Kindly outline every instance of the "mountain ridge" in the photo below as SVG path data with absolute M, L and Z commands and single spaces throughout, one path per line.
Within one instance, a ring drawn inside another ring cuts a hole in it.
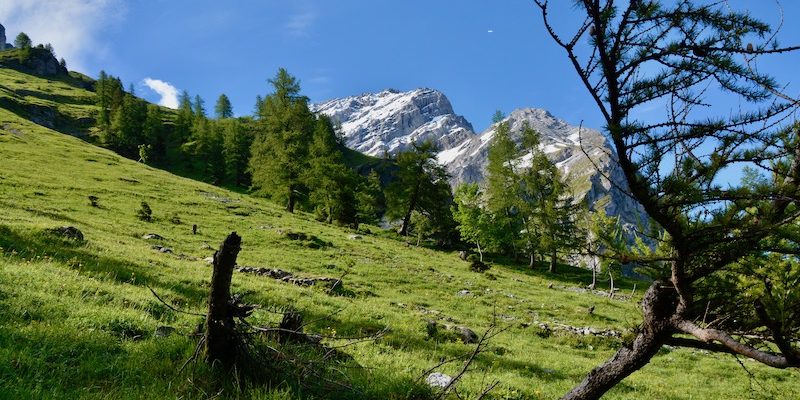
M 411 144 L 431 140 L 438 148 L 437 161 L 445 166 L 451 177 L 450 182 L 453 187 L 463 183 L 482 182 L 488 162 L 488 151 L 497 123 L 477 134 L 467 119 L 455 113 L 450 102 L 442 92 L 427 87 L 402 92 L 392 89 L 335 99 L 312 105 L 312 111 L 329 115 L 340 127 L 346 146 L 372 156 L 393 155 L 410 148 Z M 513 111 L 501 121 L 509 124 L 511 139 L 518 143 L 521 139 L 520 133 L 526 124 L 541 134 L 541 148 L 556 165 L 570 184 L 576 201 L 584 201 L 593 209 L 604 209 L 608 215 L 619 216 L 625 224 L 640 225 L 644 210 L 626 194 L 627 185 L 612 148 L 605 137 L 597 130 L 571 125 L 542 108 L 521 108 Z

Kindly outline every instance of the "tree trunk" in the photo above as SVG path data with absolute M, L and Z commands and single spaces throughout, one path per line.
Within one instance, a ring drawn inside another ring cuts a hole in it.
M 551 257 L 549 267 L 549 272 L 552 273 L 556 273 L 557 265 L 557 252 L 554 248 L 551 253 Z
M 233 269 L 236 264 L 236 259 L 241 246 L 241 238 L 233 231 L 222 243 L 219 250 L 215 252 L 213 259 L 213 269 L 211 281 L 211 289 L 208 302 L 208 309 L 205 334 L 206 360 L 209 364 L 220 363 L 226 367 L 232 367 L 236 361 L 236 348 L 235 325 L 230 305 L 230 287 Z
M 480 245 L 479 241 L 476 241 L 477 249 L 479 253 L 479 259 L 482 263 L 483 261 L 483 254 Z
M 535 266 L 535 252 L 532 251 L 530 254 L 529 266 L 532 270 Z
M 291 191 L 288 198 L 286 210 L 291 213 L 293 213 L 295 206 L 296 199 L 293 191 Z
M 668 340 L 674 331 L 671 322 L 677 306 L 677 295 L 673 285 L 656 280 L 645 293 L 642 303 L 642 308 L 644 319 L 640 331 L 632 343 L 621 348 L 612 358 L 590 372 L 581 383 L 564 396 L 561 400 L 585 400 L 598 399 L 625 378 L 648 363 L 651 359 Z

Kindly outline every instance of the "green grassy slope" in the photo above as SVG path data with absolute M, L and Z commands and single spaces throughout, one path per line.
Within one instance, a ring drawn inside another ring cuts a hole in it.
M 213 395 L 211 376 L 202 366 L 177 372 L 193 352 L 197 342 L 191 335 L 201 317 L 170 311 L 149 292 L 150 286 L 165 300 L 189 312 L 203 313 L 211 269 L 204 260 L 231 230 L 243 236 L 240 265 L 279 268 L 303 276 L 343 277 L 347 296 L 333 295 L 318 287 L 301 287 L 253 275 L 235 273 L 232 287 L 248 301 L 262 306 L 251 319 L 255 324 L 274 324 L 281 318 L 271 309 L 293 307 L 305 315 L 309 331 L 339 338 L 390 329 L 385 338 L 344 348 L 364 369 L 341 369 L 353 389 L 338 389 L 328 395 L 343 398 L 402 398 L 427 394 L 412 381 L 444 359 L 471 352 L 475 345 L 427 338 L 426 319 L 468 326 L 480 334 L 489 327 L 494 316 L 507 330 L 492 340 L 488 351 L 478 356 L 458 391 L 465 398 L 475 398 L 484 386 L 499 379 L 493 398 L 555 398 L 569 389 L 589 371 L 612 354 L 619 341 L 555 333 L 547 336 L 533 321 L 620 330 L 636 326 L 639 316 L 635 300 L 615 300 L 571 290 L 588 282 L 585 274 L 564 268 L 565 274 L 554 277 L 498 261 L 487 274 L 475 274 L 453 253 L 410 247 L 385 235 L 364 235 L 361 240 L 349 240 L 350 231 L 316 222 L 307 214 L 290 215 L 270 203 L 156 170 L 25 120 L 14 112 L 0 109 L 0 336 L 0 398 L 203 398 Z M 793 398 L 800 396 L 800 374 L 795 371 L 776 371 L 742 360 L 759 382 L 754 384 L 733 357 L 666 348 L 652 363 L 623 382 L 608 395 L 608 399 Z M 321 394 L 289 382 L 271 389 L 250 388 L 238 395 L 243 398 L 294 398 Z M 7 87 L 7 78 L 67 97 L 72 90 L 12 71 L 0 69 L 0 82 Z M 72 225 L 84 232 L 86 243 L 69 242 L 46 232 L 49 228 Z M 316 249 L 281 235 L 286 229 L 313 235 L 332 245 Z M 135 216 L 142 200 L 152 206 L 155 222 L 140 222 Z M 176 327 L 177 334 L 164 339 L 153 335 L 159 325 Z M 436 370 L 453 375 L 462 367 L 457 361 Z M 145 233 L 157 233 L 166 239 L 159 241 L 141 239 Z M 152 245 L 169 246 L 173 254 L 154 251 Z M 90 207 L 88 195 L 98 196 L 100 207 Z M 328 345 L 342 345 L 344 340 L 326 339 Z M 199 233 L 192 236 L 191 224 L 199 224 Z M 61 105 L 77 112 L 80 105 Z M 466 288 L 470 295 L 456 295 Z M 594 314 L 585 311 L 594 304 Z

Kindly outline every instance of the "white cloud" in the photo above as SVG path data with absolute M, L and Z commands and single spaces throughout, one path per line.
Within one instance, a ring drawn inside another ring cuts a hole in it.
M 167 107 L 174 109 L 177 109 L 179 104 L 178 97 L 179 90 L 169 83 L 158 79 L 153 79 L 148 77 L 143 80 L 143 84 L 161 96 L 158 104 Z
M 102 44 L 97 36 L 106 26 L 117 21 L 124 13 L 124 3 L 120 0 L 1 0 L 0 5 L 0 21 L 5 27 L 9 42 L 13 42 L 14 37 L 20 32 L 24 32 L 30 36 L 34 43 L 49 43 L 53 45 L 58 57 L 63 57 L 67 62 L 70 69 L 87 72 L 87 59 L 104 50 Z
M 307 8 L 302 11 L 292 16 L 285 26 L 287 33 L 292 36 L 299 37 L 303 37 L 308 36 L 310 30 L 317 18 L 317 14 L 315 10 Z

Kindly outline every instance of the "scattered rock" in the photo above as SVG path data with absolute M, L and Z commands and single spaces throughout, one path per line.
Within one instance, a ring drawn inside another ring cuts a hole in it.
M 457 291 L 457 296 L 467 296 L 471 294 L 472 293 L 468 290 L 465 289 L 458 292 Z
M 165 238 L 157 234 L 153 233 L 149 233 L 142 236 L 142 239 L 149 240 L 165 240 Z
M 206 243 L 204 243 L 199 247 L 204 250 L 208 250 L 212 249 L 212 247 Z
M 167 337 L 171 335 L 175 332 L 175 328 L 168 326 L 159 326 L 155 329 L 154 336 L 157 337 Z
M 242 266 L 235 269 L 242 273 L 247 273 L 269 277 L 274 279 L 304 287 L 313 286 L 319 284 L 324 284 L 331 289 L 341 287 L 342 283 L 340 279 L 327 277 L 299 277 L 295 276 L 289 272 L 278 269 L 262 268 Z
M 466 261 L 469 253 L 466 251 L 459 251 L 459 258 L 462 260 Z
M 462 342 L 466 344 L 471 344 L 478 343 L 479 339 L 478 335 L 475 332 L 468 328 L 463 326 L 457 326 L 453 329 L 459 333 Z
M 171 254 L 175 252 L 170 248 L 162 246 L 156 245 L 152 245 L 154 246 L 151 246 L 152 249 L 161 253 Z
M 54 228 L 49 230 L 50 233 L 69 239 L 74 240 L 80 242 L 84 242 L 84 236 L 82 232 L 78 229 L 72 226 L 63 226 L 65 227 Z
M 430 386 L 434 388 L 444 388 L 451 384 L 453 378 L 445 374 L 438 372 L 434 372 L 427 376 L 425 382 Z
M 362 240 L 363 238 L 362 236 L 357 234 L 352 234 L 354 235 L 349 235 L 348 238 L 350 240 Z
M 213 257 L 208 257 L 202 260 L 206 262 L 210 265 L 213 264 Z
M 467 327 L 463 326 L 446 324 L 440 323 L 432 319 L 427 319 L 425 328 L 427 335 L 432 338 L 435 337 L 444 337 L 450 340 L 459 340 L 466 344 L 471 344 L 478 343 L 479 337 L 474 331 Z
M 553 289 L 553 284 L 552 282 L 548 284 L 547 287 L 549 289 Z

